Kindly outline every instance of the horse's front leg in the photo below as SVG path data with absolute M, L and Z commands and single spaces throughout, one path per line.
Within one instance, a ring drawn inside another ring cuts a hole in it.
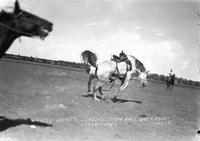
M 91 83 L 92 81 L 95 77 L 95 75 L 91 74 L 89 77 L 87 85 L 88 91 L 86 92 L 90 92 Z

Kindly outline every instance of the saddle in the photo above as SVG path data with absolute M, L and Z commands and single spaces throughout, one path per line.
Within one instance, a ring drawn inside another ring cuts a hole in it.
M 121 62 L 120 57 L 119 57 L 116 55 L 111 56 L 114 57 L 110 60 L 113 60 L 117 62 Z
M 112 60 L 116 62 L 116 63 L 125 62 L 127 65 L 127 71 L 131 71 L 132 69 L 132 65 L 130 60 L 126 57 L 125 59 L 121 60 L 120 57 L 119 57 L 115 55 L 112 55 L 114 56 L 110 59 Z M 121 86 L 123 84 L 126 76 L 126 74 L 119 75 L 119 72 L 116 73 L 118 74 L 114 74 L 114 72 L 109 79 L 110 79 L 110 82 L 114 81 L 117 77 L 121 82 Z M 118 69 L 117 70 L 118 72 Z
M 127 71 L 131 71 L 132 69 L 132 64 L 130 60 L 126 57 L 125 59 L 121 60 L 120 57 L 116 56 L 118 55 L 113 55 L 113 58 L 111 60 L 118 62 L 116 63 L 125 62 L 126 63 L 128 67 L 127 66 Z
M 8 13 L 7 13 L 3 10 L 1 11 L 0 12 L 0 21 L 6 21 L 14 18 L 14 16 L 12 14 Z

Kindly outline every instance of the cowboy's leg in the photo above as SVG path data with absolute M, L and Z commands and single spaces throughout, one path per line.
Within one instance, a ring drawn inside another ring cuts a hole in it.
M 88 89 L 88 92 L 90 92 L 91 83 L 92 81 L 95 77 L 95 75 L 90 75 L 88 81 L 87 85 Z
M 114 92 L 118 94 L 114 96 L 113 99 L 117 99 L 119 91 L 120 92 L 121 92 L 127 87 L 131 77 L 131 72 L 127 72 L 127 74 L 123 84 L 121 86 L 119 90 L 116 91 L 118 92 Z
M 127 87 L 131 77 L 131 72 L 127 72 L 127 74 L 123 84 L 120 88 L 120 92 L 121 92 Z
M 118 89 L 116 93 L 122 92 L 128 85 L 129 82 L 131 77 L 131 72 L 127 72 L 127 74 L 123 84 L 121 86 L 119 90 Z M 115 96 L 113 97 L 116 98 L 117 98 L 118 95 L 117 95 Z
M 121 79 L 120 78 L 121 84 L 120 86 L 122 86 L 124 83 L 126 77 Z

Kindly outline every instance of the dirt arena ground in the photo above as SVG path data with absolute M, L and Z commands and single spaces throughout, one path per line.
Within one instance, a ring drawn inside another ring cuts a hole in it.
M 141 88 L 139 84 L 135 79 L 131 81 L 128 88 L 119 96 L 117 100 L 113 101 L 114 91 L 120 86 L 116 84 L 110 92 L 104 92 L 106 98 L 100 102 L 95 102 L 90 95 L 87 94 L 86 87 L 88 76 L 85 72 L 78 69 L 72 68 L 52 67 L 54 66 L 29 63 L 25 63 L 18 61 L 6 60 L 4 59 L 0 61 L 0 141 L 162 141 L 192 141 L 196 132 L 200 127 L 200 120 L 199 116 L 200 108 L 200 89 L 191 88 L 177 87 L 171 92 L 165 89 L 165 85 L 157 83 L 150 82 L 147 88 Z

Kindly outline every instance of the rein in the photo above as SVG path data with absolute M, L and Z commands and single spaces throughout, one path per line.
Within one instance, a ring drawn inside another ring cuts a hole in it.
M 0 26 L 9 30 L 16 33 L 25 35 L 29 36 L 33 36 L 34 35 L 26 32 L 24 32 L 22 31 L 11 27 L 4 24 L 0 22 Z
M 102 89 L 102 91 L 110 91 L 114 85 L 116 79 L 114 80 L 113 80 L 112 84 L 109 89 Z

